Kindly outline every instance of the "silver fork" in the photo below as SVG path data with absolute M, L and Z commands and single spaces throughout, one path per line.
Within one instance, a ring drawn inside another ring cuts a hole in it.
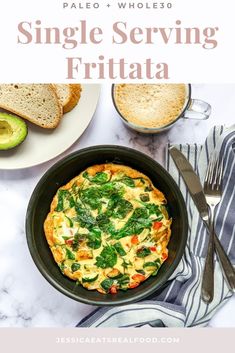
M 219 240 L 215 233 L 214 228 L 214 219 L 215 209 L 221 200 L 222 196 L 222 186 L 223 164 L 220 160 L 216 155 L 217 154 L 212 154 L 208 166 L 204 183 L 204 192 L 209 209 L 209 220 L 206 224 L 210 234 L 209 239 L 208 248 L 203 275 L 202 284 L 202 298 L 206 303 L 210 303 L 213 299 L 214 293 L 214 250 L 216 249 L 217 254 L 223 271 L 223 274 L 227 282 L 228 286 L 230 290 L 235 291 L 235 272 L 232 265 Z

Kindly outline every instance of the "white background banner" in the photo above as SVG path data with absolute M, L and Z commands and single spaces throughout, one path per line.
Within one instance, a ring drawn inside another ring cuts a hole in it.
M 90 0 L 71 1 L 51 0 L 47 1 L 17 0 L 13 1 L 1 1 L 0 43 L 1 47 L 0 72 L 0 82 L 82 82 L 87 81 L 93 83 L 105 80 L 119 81 L 123 79 L 133 82 L 135 78 L 153 82 L 162 82 L 223 83 L 231 83 L 235 80 L 234 1 L 230 0 L 217 1 L 211 0 L 171 0 L 167 1 L 147 0 L 137 1 L 100 0 L 94 1 Z M 117 31 L 112 27 L 116 23 Z M 165 70 L 163 74 L 163 62 Z

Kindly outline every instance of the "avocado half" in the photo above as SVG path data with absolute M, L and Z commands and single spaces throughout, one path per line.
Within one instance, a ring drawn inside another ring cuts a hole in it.
M 15 147 L 22 143 L 25 139 L 27 135 L 28 131 L 26 123 L 20 118 L 16 116 L 5 113 L 0 113 L 0 150 L 7 150 Z

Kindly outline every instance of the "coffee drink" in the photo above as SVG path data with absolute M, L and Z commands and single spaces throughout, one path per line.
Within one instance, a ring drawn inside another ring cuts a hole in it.
M 174 122 L 181 114 L 184 108 L 187 97 L 187 85 L 183 84 L 116 84 L 114 87 L 114 98 L 116 106 L 122 117 L 128 121 L 128 122 L 140 127 L 152 129 L 153 128 L 161 128 Z

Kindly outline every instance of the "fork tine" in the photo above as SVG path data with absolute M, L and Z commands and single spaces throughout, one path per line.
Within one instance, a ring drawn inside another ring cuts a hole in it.
M 210 184 L 213 184 L 213 180 L 215 179 L 216 165 L 216 160 L 214 154 L 212 154 L 211 159 L 211 167 L 212 171 L 211 169 L 210 181 L 209 179 Z
M 211 184 L 212 184 L 213 178 L 214 178 L 215 166 L 215 159 L 213 153 L 210 157 L 209 161 L 208 170 L 208 183 Z
M 210 183 L 211 178 L 213 171 L 212 158 L 209 158 L 208 166 L 207 167 L 205 179 L 204 183 L 206 184 Z
M 214 164 L 213 177 L 211 181 L 212 190 L 215 190 L 217 188 L 216 185 L 217 187 L 218 171 L 218 159 L 216 159 L 215 155 L 214 157 L 215 162 Z
M 213 153 L 212 153 L 209 159 L 208 165 L 204 182 L 204 187 L 206 187 L 212 190 L 212 191 L 215 190 L 219 191 L 221 187 L 222 180 L 223 174 L 223 163 L 218 156 Z
M 222 159 L 220 162 L 218 157 L 218 170 L 217 183 L 216 183 L 217 185 L 216 186 L 218 191 L 221 187 L 223 174 L 223 163 Z

